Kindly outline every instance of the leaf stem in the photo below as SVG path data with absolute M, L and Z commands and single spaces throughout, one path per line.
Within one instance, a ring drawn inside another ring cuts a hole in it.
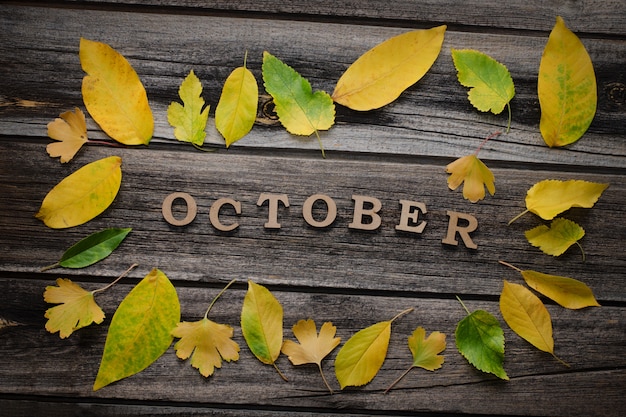
M 315 133 L 316 136 L 321 150 L 322 156 L 324 159 L 326 158 L 324 149 L 319 133 L 317 129 L 316 128 Z
M 584 263 L 586 259 L 586 256 L 582 246 L 578 241 L 574 242 L 577 244 L 581 251 L 582 255 L 582 262 Z
M 468 309 L 458 295 L 457 297 L 456 295 L 457 300 L 461 303 L 462 307 L 464 308 L 468 315 L 470 315 L 471 314 Z
M 282 372 L 280 371 L 275 362 L 272 363 L 273 366 L 280 376 L 284 381 L 288 381 L 288 380 Z
M 246 68 L 247 62 L 248 50 L 246 50 L 244 54 L 244 56 L 243 67 Z
M 510 131 L 510 129 L 512 117 L 511 111 L 510 102 L 507 102 L 508 116 L 508 122 L 506 131 L 507 135 Z
M 474 153 L 474 155 L 478 156 L 477 155 L 486 142 L 502 134 L 502 132 L 498 131 L 495 132 L 485 138 L 478 147 Z
M 399 382 L 415 367 L 413 365 L 406 370 L 385 390 L 383 394 L 386 394 Z
M 318 365 L 320 372 L 322 378 L 326 386 L 331 394 L 335 394 L 326 379 L 322 369 L 321 363 L 318 363 Z
M 513 222 L 517 220 L 524 215 L 530 211 L 527 209 L 525 210 L 516 216 L 508 222 L 508 225 L 512 224 Z
M 551 353 L 554 358 L 558 361 L 565 366 L 569 368 L 570 366 L 569 364 L 558 357 L 553 353 Z
M 208 315 L 211 309 L 219 297 L 237 280 L 233 279 L 216 295 L 210 304 L 204 316 L 205 319 L 208 319 Z
M 111 287 L 124 277 L 133 269 L 139 265 L 135 263 L 134 263 L 124 272 L 117 278 L 114 281 L 102 288 L 94 290 L 90 293 L 94 294 L 98 292 L 104 291 Z
M 522 270 L 514 266 L 513 265 L 501 260 L 497 261 L 501 264 L 511 268 L 521 273 L 522 271 Z
M 400 317 L 413 311 L 415 309 L 412 307 L 402 311 L 395 316 L 389 321 L 392 322 L 399 318 Z
M 60 266 L 60 263 L 58 262 L 51 265 L 49 265 L 45 267 L 41 268 L 40 272 L 43 272 L 56 268 Z

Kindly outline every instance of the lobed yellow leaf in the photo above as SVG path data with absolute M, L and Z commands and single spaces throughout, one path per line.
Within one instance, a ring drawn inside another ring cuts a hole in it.
M 91 116 L 106 133 L 114 139 L 126 145 L 148 144 L 153 134 L 154 126 L 153 116 L 148 101 L 146 91 L 137 74 L 130 64 L 122 55 L 106 44 L 81 38 L 79 55 L 82 68 L 88 74 L 83 78 L 82 87 L 83 100 Z
M 75 112 L 69 111 L 60 114 L 60 117 L 47 124 L 47 133 L 49 137 L 58 141 L 48 144 L 46 148 L 47 153 L 52 157 L 60 157 L 60 162 L 65 163 L 70 161 L 80 149 L 88 140 L 85 116 L 79 108 L 75 108 Z
M 543 53 L 539 68 L 538 81 L 538 95 L 541 109 L 540 130 L 546 144 L 551 147 L 568 145 L 576 141 L 585 133 L 592 121 L 596 111 L 597 103 L 597 92 L 596 79 L 592 62 L 584 46 L 577 36 L 568 29 L 561 17 L 557 16 L 556 23 L 551 32 Z
M 520 272 L 527 284 L 532 288 L 566 308 L 573 309 L 579 309 L 592 306 L 600 306 L 589 287 L 582 282 L 572 278 L 546 274 L 531 270 L 525 270 Z
M 202 146 L 206 136 L 205 129 L 208 118 L 210 105 L 205 107 L 205 100 L 201 97 L 202 91 L 202 84 L 192 69 L 179 87 L 179 96 L 183 102 L 183 105 L 177 102 L 173 102 L 168 106 L 167 113 L 168 122 L 174 127 L 174 135 L 179 141 L 188 142 L 198 146 Z
M 339 79 L 331 98 L 338 103 L 354 110 L 364 111 L 379 108 L 394 101 L 402 92 L 422 78 L 429 70 L 439 55 L 443 43 L 446 26 L 442 25 L 428 30 L 418 30 L 405 33 L 389 39 L 369 50 L 356 60 L 344 73 Z
M 242 138 L 250 132 L 256 119 L 257 108 L 258 104 L 258 85 L 254 76 L 245 66 L 236 68 L 227 78 L 223 87 L 221 95 L 215 111 L 215 120 L 216 128 L 225 139 L 227 149 L 232 144 Z
M 408 339 L 408 344 L 413 356 L 413 366 L 422 368 L 431 371 L 438 369 L 443 365 L 444 358 L 440 353 L 445 350 L 446 344 L 446 335 L 438 331 L 432 332 L 427 338 L 425 329 L 420 326 L 415 329 L 413 333 Z
M 474 154 L 459 158 L 446 166 L 446 172 L 451 174 L 447 181 L 450 189 L 454 190 L 464 183 L 463 192 L 463 197 L 473 203 L 485 198 L 485 186 L 490 194 L 494 196 L 495 190 L 495 178 L 493 174 L 485 164 Z
M 50 228 L 67 228 L 82 224 L 96 217 L 109 207 L 118 193 L 121 183 L 121 158 L 117 156 L 111 156 L 85 165 L 75 172 L 64 179 L 58 184 L 46 195 L 38 212 L 35 217 L 41 220 Z

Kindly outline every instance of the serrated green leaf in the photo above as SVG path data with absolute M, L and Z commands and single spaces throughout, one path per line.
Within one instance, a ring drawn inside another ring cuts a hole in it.
M 174 134 L 179 141 L 188 142 L 198 146 L 202 146 L 206 135 L 205 128 L 208 120 L 209 106 L 205 107 L 205 100 L 201 97 L 202 91 L 202 85 L 200 81 L 191 69 L 187 77 L 183 80 L 179 89 L 179 95 L 184 105 L 177 102 L 172 102 L 169 106 L 167 111 L 168 121 L 175 129 Z
M 559 256 L 565 252 L 570 246 L 578 242 L 585 234 L 584 229 L 576 223 L 570 220 L 562 218 L 556 218 L 551 222 L 550 227 L 543 225 L 538 226 L 525 232 L 526 239 L 534 246 L 538 247 L 546 254 L 554 256 Z
M 145 369 L 160 357 L 169 347 L 173 340 L 171 332 L 180 320 L 180 305 L 175 288 L 163 272 L 155 268 L 141 281 L 133 288 L 120 304 L 112 319 L 105 343 L 103 356 L 93 389 L 95 391 L 111 383 L 135 374 Z

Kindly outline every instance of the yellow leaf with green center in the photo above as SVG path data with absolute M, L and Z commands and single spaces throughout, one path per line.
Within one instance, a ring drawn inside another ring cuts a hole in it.
M 179 89 L 179 95 L 184 105 L 177 102 L 172 102 L 167 109 L 167 114 L 168 122 L 175 128 L 174 135 L 179 141 L 188 142 L 198 146 L 202 146 L 206 137 L 205 128 L 207 123 L 209 111 L 209 106 L 205 106 L 205 100 L 201 97 L 202 91 L 202 85 L 200 81 L 192 69 L 183 81 Z
M 463 197 L 473 203 L 483 199 L 485 196 L 485 186 L 492 196 L 495 192 L 495 178 L 493 174 L 485 164 L 474 154 L 459 158 L 446 166 L 446 172 L 451 174 L 447 181 L 450 189 L 454 190 L 464 183 L 463 190 Z
M 550 227 L 543 225 L 538 226 L 525 232 L 526 239 L 534 246 L 539 248 L 545 253 L 554 256 L 559 256 L 565 252 L 570 246 L 578 242 L 585 234 L 584 229 L 576 223 L 567 219 L 561 218 L 556 218 L 551 223 Z
M 44 301 L 59 305 L 52 307 L 45 312 L 45 316 L 48 320 L 45 326 L 46 330 L 52 333 L 59 331 L 59 337 L 64 338 L 69 337 L 74 331 L 94 323 L 100 324 L 105 319 L 105 314 L 95 301 L 93 292 L 86 291 L 81 287 L 68 279 L 59 278 L 56 280 L 57 286 L 47 286 L 44 293 Z
M 122 175 L 121 170 L 121 158 L 117 156 L 111 156 L 91 163 L 84 166 L 61 181 L 46 195 L 38 212 L 35 216 L 51 228 L 67 228 L 82 224 L 94 218 L 106 210 L 114 200 L 120 188 Z
M 395 36 L 379 44 L 363 54 L 345 71 L 338 81 L 332 96 L 333 101 L 354 110 L 365 111 L 379 108 L 392 102 L 399 97 L 401 93 L 421 79 L 429 70 L 439 55 L 443 43 L 446 25 L 429 29 L 412 31 Z
M 175 288 L 163 272 L 155 268 L 141 281 L 133 288 L 120 304 L 113 317 L 109 329 L 99 370 L 93 387 L 94 391 L 99 389 L 111 383 L 133 375 L 145 369 L 160 357 L 169 347 L 173 340 L 172 331 L 180 320 L 180 305 Z
M 82 86 L 83 100 L 87 109 L 91 116 L 106 133 L 114 139 L 126 145 L 133 145 L 148 144 L 152 136 L 154 128 L 154 120 L 148 101 L 146 91 L 137 74 L 128 61 L 122 55 L 106 44 L 81 38 L 79 55 L 82 68 L 87 74 L 83 79 Z
M 591 59 L 579 38 L 567 28 L 562 18 L 557 15 L 556 24 L 551 32 L 543 53 L 539 68 L 538 81 L 538 94 L 541 111 L 540 130 L 546 144 L 551 147 L 568 145 L 576 141 L 586 132 L 594 117 L 597 105 L 597 92 L 596 79 Z
M 258 86 L 255 78 L 251 71 L 246 68 L 244 62 L 244 66 L 236 68 L 227 78 L 223 87 L 221 95 L 215 111 L 215 123 L 217 129 L 225 139 L 226 147 L 228 147 L 235 142 L 242 138 L 250 132 L 256 119 L 257 108 L 258 104 Z

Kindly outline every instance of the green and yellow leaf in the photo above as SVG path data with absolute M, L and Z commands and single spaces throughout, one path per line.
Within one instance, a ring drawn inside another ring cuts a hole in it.
M 562 218 L 556 218 L 551 222 L 550 227 L 543 225 L 538 226 L 525 232 L 526 239 L 534 246 L 539 248 L 546 254 L 554 256 L 559 256 L 565 252 L 571 245 L 576 244 L 585 234 L 584 229 L 576 223 L 570 220 Z
M 174 135 L 179 141 L 189 142 L 199 147 L 203 145 L 206 135 L 205 129 L 208 118 L 210 105 L 205 107 L 205 100 L 201 97 L 202 91 L 202 84 L 192 69 L 183 81 L 179 89 L 179 95 L 183 103 L 173 102 L 168 106 L 167 113 L 168 122 L 175 128 Z

